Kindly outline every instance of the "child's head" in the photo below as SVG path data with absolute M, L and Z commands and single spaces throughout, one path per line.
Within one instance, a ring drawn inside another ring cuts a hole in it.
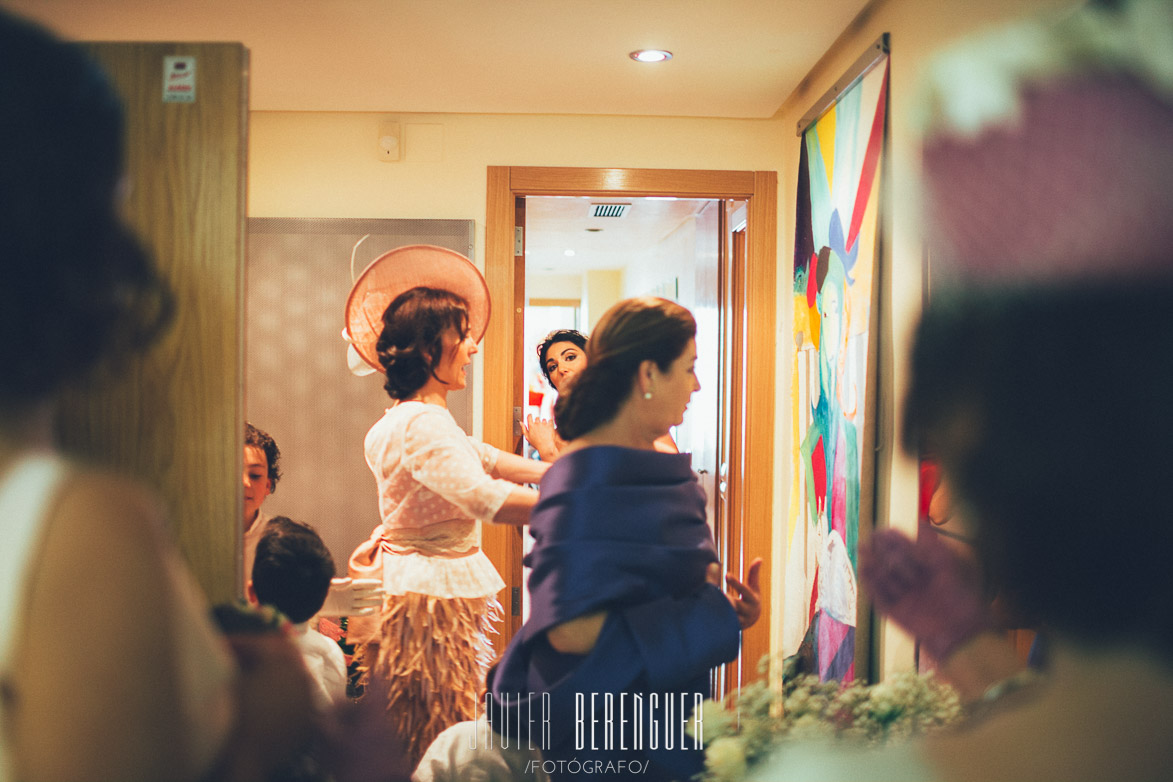
M 261 605 L 273 605 L 295 623 L 305 622 L 320 610 L 325 601 L 335 570 L 332 556 L 317 533 L 309 526 L 279 515 L 270 520 L 265 527 L 258 543 L 251 578 L 252 594 Z
M 244 525 L 247 530 L 256 518 L 261 506 L 268 496 L 274 491 L 281 476 L 280 465 L 280 452 L 274 439 L 267 433 L 246 422 L 245 441 L 243 453 L 244 465 L 243 479 L 244 497 Z

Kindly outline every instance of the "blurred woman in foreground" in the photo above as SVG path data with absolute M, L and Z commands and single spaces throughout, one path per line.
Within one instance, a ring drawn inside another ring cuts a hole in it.
M 5 274 L 0 286 L 0 516 L 5 542 L 0 548 L 0 779 L 135 780 L 258 779 L 306 740 L 310 729 L 308 679 L 287 639 L 240 643 L 238 668 L 224 640 L 213 630 L 204 600 L 167 537 L 159 502 L 140 486 L 118 476 L 67 461 L 53 449 L 56 394 L 100 363 L 117 360 L 145 348 L 170 320 L 171 296 L 143 250 L 117 217 L 124 129 L 121 105 L 105 77 L 78 46 L 61 43 L 42 30 L 0 12 L 0 246 Z

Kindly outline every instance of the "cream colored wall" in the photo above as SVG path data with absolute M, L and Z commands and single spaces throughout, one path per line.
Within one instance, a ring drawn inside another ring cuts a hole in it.
M 782 161 L 779 124 L 776 120 L 746 120 L 525 115 L 437 115 L 336 113 L 255 112 L 251 113 L 249 211 L 251 217 L 380 217 L 476 219 L 478 227 L 478 253 L 483 249 L 486 171 L 488 165 L 642 167 L 653 168 L 776 170 Z M 400 162 L 381 162 L 377 156 L 377 132 L 380 121 L 397 119 L 405 129 L 404 157 Z M 429 140 L 417 154 L 412 132 L 425 126 Z
M 907 190 L 917 170 L 918 142 L 909 126 L 908 115 L 918 75 L 934 51 L 967 33 L 1038 11 L 1072 6 L 1068 0 L 876 0 L 807 76 L 802 89 L 785 102 L 776 115 L 782 126 L 779 146 L 784 158 L 778 175 L 782 198 L 792 200 L 796 185 L 800 151 L 795 134 L 797 122 L 882 33 L 890 33 L 889 189 L 885 192 L 887 208 L 883 228 L 887 268 L 883 278 L 880 333 L 880 388 L 882 393 L 877 428 L 876 513 L 879 526 L 888 523 L 915 533 L 917 502 L 917 471 L 915 461 L 901 453 L 897 437 L 901 424 L 898 404 L 906 389 L 910 336 L 920 312 L 922 297 L 922 251 L 915 205 Z M 789 385 L 780 375 L 776 453 L 780 461 L 775 488 L 777 523 L 784 525 L 788 506 L 789 465 L 784 462 L 791 451 L 788 425 L 790 412 Z M 778 313 L 789 335 L 793 316 L 789 286 L 793 269 L 789 253 L 795 230 L 793 208 L 782 207 L 779 229 Z M 878 672 L 882 677 L 913 665 L 913 643 L 903 632 L 883 621 L 878 627 Z M 791 366 L 791 340 L 779 340 L 778 373 Z M 781 568 L 774 568 L 773 594 L 781 594 Z M 775 528 L 776 551 L 785 544 L 784 526 Z M 774 626 L 781 627 L 780 605 L 775 600 Z
M 917 143 L 905 119 L 916 77 L 933 50 L 970 31 L 1039 9 L 1069 6 L 1067 0 L 876 0 L 813 68 L 803 85 L 770 120 L 740 120 L 522 115 L 444 115 L 253 112 L 250 119 L 249 215 L 256 217 L 371 217 L 475 219 L 477 261 L 483 256 L 487 165 L 769 170 L 779 171 L 777 384 L 775 551 L 781 551 L 788 508 L 790 385 L 783 375 L 792 364 L 791 262 L 799 144 L 795 132 L 796 122 L 882 32 L 891 33 L 890 183 L 883 233 L 887 254 L 880 330 L 882 407 L 878 416 L 877 518 L 912 529 L 916 511 L 916 465 L 897 450 L 894 435 L 899 429 L 898 403 L 905 389 L 909 335 L 920 310 L 922 252 L 913 204 L 902 191 L 916 169 Z M 912 662 L 912 642 L 895 628 L 881 625 L 879 632 L 879 671 L 883 674 L 907 668 Z M 376 141 L 380 121 L 400 121 L 406 148 L 401 162 L 379 162 Z M 772 594 L 781 594 L 781 567 L 774 567 Z M 482 418 L 482 398 L 476 394 L 474 416 L 478 432 Z M 781 601 L 775 601 L 772 627 L 782 627 Z
M 585 275 L 585 287 L 586 291 L 585 306 L 585 320 L 588 332 L 592 331 L 603 314 L 613 305 L 623 298 L 623 289 L 626 277 L 625 271 L 620 269 L 611 270 L 590 270 Z
M 675 300 L 687 307 L 692 307 L 695 299 L 696 277 L 696 220 L 694 216 L 682 222 L 655 245 L 636 254 L 629 263 L 623 282 L 623 297 L 650 295 L 664 296 Z
M 582 300 L 584 296 L 584 274 L 553 274 L 528 272 L 526 276 L 526 294 L 527 300 L 540 299 L 575 299 Z
M 739 170 L 778 170 L 783 158 L 778 142 L 782 134 L 778 121 L 594 116 L 497 115 L 254 112 L 250 115 L 248 212 L 250 217 L 333 217 L 474 219 L 476 223 L 476 261 L 483 269 L 486 170 L 489 165 L 609 167 Z M 404 153 L 400 162 L 380 162 L 377 143 L 379 123 L 397 120 L 403 129 Z M 474 429 L 479 433 L 483 415 L 483 396 L 474 393 Z M 477 355 L 476 377 L 481 377 L 483 356 Z

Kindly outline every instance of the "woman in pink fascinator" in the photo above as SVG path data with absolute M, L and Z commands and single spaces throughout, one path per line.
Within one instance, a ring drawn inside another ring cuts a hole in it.
M 395 733 L 405 741 L 413 766 L 439 732 L 459 722 L 475 719 L 478 698 L 494 655 L 489 636 L 502 611 L 496 596 L 506 585 L 479 546 L 479 522 L 524 525 L 538 493 L 524 484 L 539 482 L 548 465 L 507 453 L 469 438 L 447 410 L 447 395 L 467 386 L 466 370 L 487 327 L 490 309 L 487 288 L 478 270 L 463 256 L 440 247 L 413 245 L 390 251 L 376 259 L 355 282 L 347 307 L 347 330 L 354 349 L 364 361 L 383 370 L 385 389 L 393 402 L 364 438 L 366 458 L 377 484 L 381 522 L 350 558 L 350 576 L 381 578 L 386 595 L 381 613 L 371 621 L 352 621 L 350 639 L 359 645 L 357 654 L 377 691 L 367 697 L 387 697 L 387 716 Z

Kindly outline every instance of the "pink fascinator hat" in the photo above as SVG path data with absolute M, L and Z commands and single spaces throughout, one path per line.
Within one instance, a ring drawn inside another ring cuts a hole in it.
M 454 250 L 431 245 L 408 245 L 388 251 L 371 262 L 355 281 L 346 303 L 344 336 L 352 350 L 351 370 L 357 372 L 362 365 L 356 366 L 355 356 L 372 371 L 382 371 L 375 348 L 383 326 L 383 315 L 389 305 L 401 294 L 415 287 L 430 287 L 449 291 L 463 298 L 468 305 L 470 333 L 478 343 L 486 332 L 491 310 L 487 285 L 481 273 L 469 259 Z

